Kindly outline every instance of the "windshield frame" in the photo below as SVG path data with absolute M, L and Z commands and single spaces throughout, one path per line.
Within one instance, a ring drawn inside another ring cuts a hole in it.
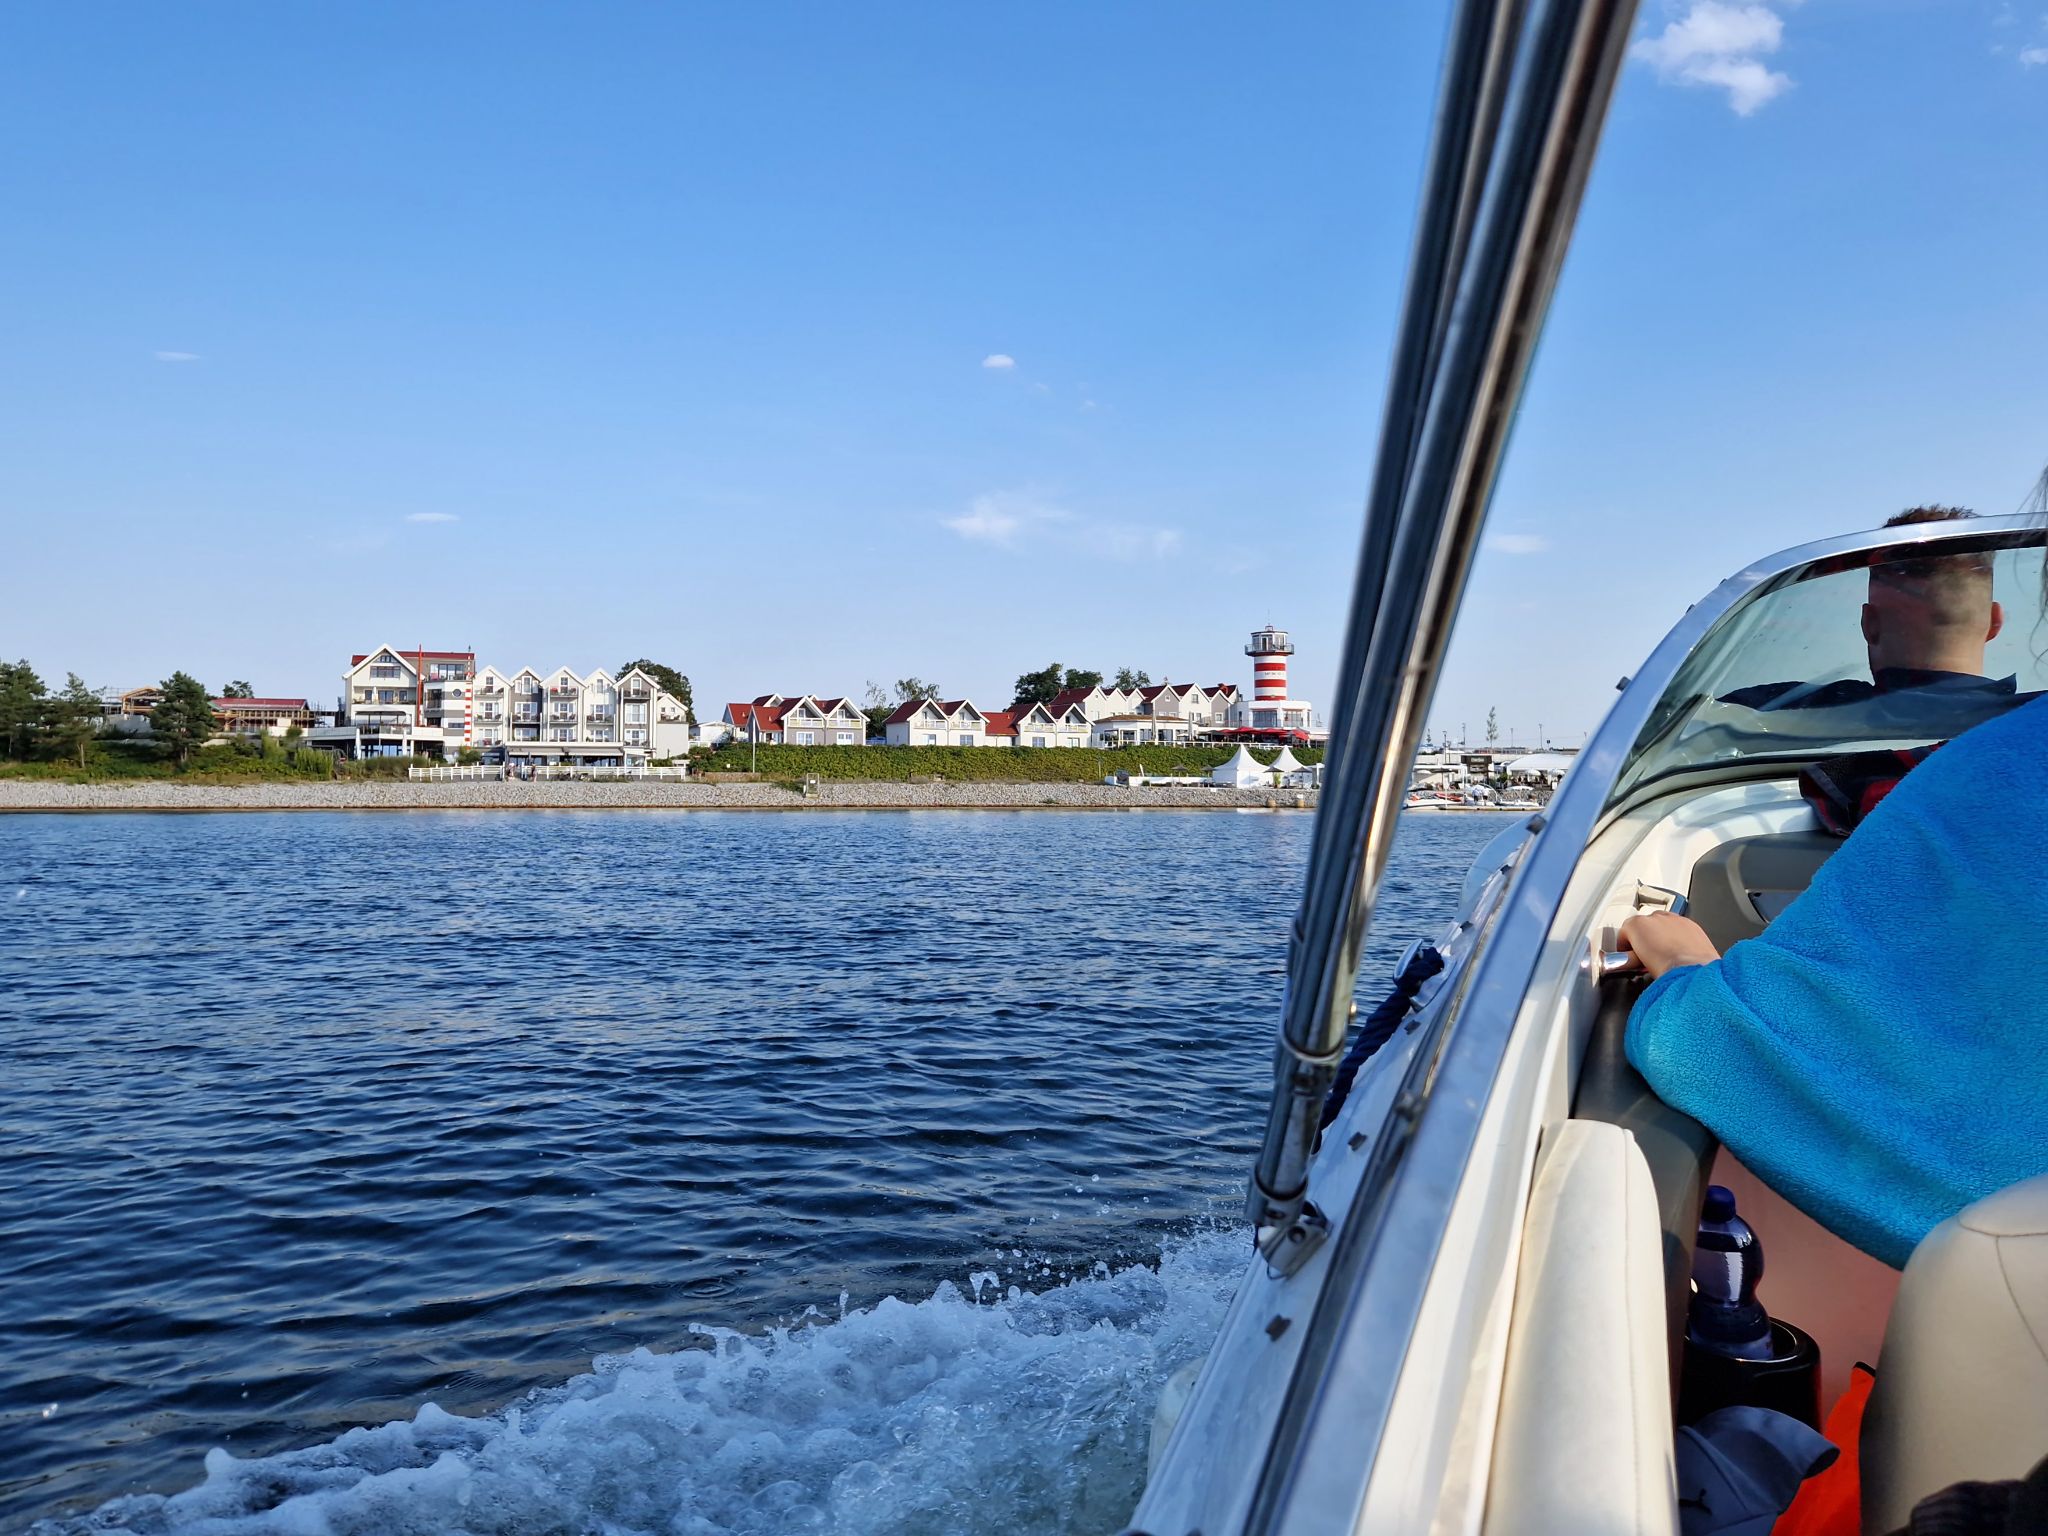
M 1606 782 L 1598 828 L 1679 783 L 1695 787 L 1704 782 L 1776 778 L 1836 754 L 1807 745 L 1716 762 L 1673 762 L 1631 781 L 1630 772 L 1648 752 L 1654 735 L 1685 725 L 1696 707 L 1681 700 L 1663 709 L 1686 664 L 1730 625 L 1740 622 L 1757 602 L 1857 558 L 1897 550 L 1960 553 L 2031 549 L 2048 544 L 2048 525 L 2030 514 L 2011 514 L 1876 529 L 1794 546 L 1743 568 L 1694 605 L 1657 646 L 1636 676 L 1625 681 L 1623 693 L 1582 758 L 1599 758 L 1601 765 L 1579 764 Z M 1616 743 L 1610 728 L 1629 721 L 1626 738 Z

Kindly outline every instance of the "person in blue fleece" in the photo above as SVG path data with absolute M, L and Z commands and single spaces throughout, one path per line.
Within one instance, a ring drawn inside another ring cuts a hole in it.
M 1697 923 L 1667 914 L 1644 914 L 1625 923 L 1620 936 L 1655 979 L 1631 1010 L 1626 1054 L 1664 1101 L 1698 1119 L 1767 1184 L 1838 1235 L 1897 1268 L 1931 1228 L 1974 1200 L 2048 1169 L 2048 703 L 2045 696 L 1970 730 L 1932 754 L 1883 799 L 1765 933 L 1720 955 Z

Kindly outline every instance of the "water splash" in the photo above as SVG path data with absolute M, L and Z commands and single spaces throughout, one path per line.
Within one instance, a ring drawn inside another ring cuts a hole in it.
M 1169 1242 L 1156 1268 L 1106 1269 L 1034 1295 L 975 1274 L 972 1298 L 948 1281 L 924 1302 L 887 1301 L 828 1320 L 807 1319 L 758 1335 L 701 1327 L 702 1348 L 600 1357 L 590 1372 L 492 1415 L 462 1418 L 427 1404 L 411 1420 L 351 1431 L 324 1445 L 249 1460 L 210 1451 L 202 1483 L 179 1494 L 122 1497 L 88 1516 L 37 1524 L 37 1536 L 257 1536 L 578 1536 L 582 1535 L 740 1536 L 744 1533 L 990 1533 L 1115 1531 L 1141 1491 L 1150 1424 L 1160 1387 L 1209 1347 L 1247 1256 L 1242 1234 L 1214 1230 Z

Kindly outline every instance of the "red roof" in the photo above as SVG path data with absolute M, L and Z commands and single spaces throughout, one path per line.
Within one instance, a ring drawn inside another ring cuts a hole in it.
M 727 722 L 740 729 L 748 729 L 751 720 L 754 728 L 763 734 L 781 730 L 782 709 L 778 706 L 769 706 L 759 700 L 754 703 L 729 703 L 726 707 Z
M 1067 708 L 1078 705 L 1084 706 L 1090 695 L 1098 690 L 1093 689 L 1067 688 L 1059 691 L 1047 706 L 1056 713 L 1062 712 Z
M 1016 713 L 1011 711 L 996 711 L 986 713 L 986 733 L 991 736 L 1000 735 L 1015 735 Z
M 926 703 L 930 703 L 950 717 L 953 708 L 938 700 L 915 699 L 899 704 L 884 724 L 906 724 Z
M 291 709 L 304 710 L 309 708 L 308 701 L 302 698 L 271 698 L 237 697 L 233 698 L 217 698 L 213 700 L 215 710 L 223 712 L 238 708 L 247 709 Z

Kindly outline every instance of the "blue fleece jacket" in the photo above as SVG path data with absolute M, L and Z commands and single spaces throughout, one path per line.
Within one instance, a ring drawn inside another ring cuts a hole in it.
M 1849 1242 L 1897 1267 L 1934 1225 L 1981 1196 L 2048 1169 L 2048 699 L 2040 699 L 1964 734 L 1916 767 L 1821 868 L 1811 886 L 1756 939 L 1737 944 L 1717 963 L 1674 969 L 1649 987 L 1630 1014 L 1626 1054 L 1665 1101 L 1697 1118 L 1772 1188 Z

